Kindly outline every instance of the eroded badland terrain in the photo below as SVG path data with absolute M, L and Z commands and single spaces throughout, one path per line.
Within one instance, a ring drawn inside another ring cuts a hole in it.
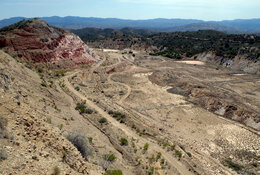
M 9 39 L 2 42 L 5 47 L 0 52 L 0 144 L 0 174 L 120 174 L 129 175 L 133 174 L 188 175 L 259 174 L 260 148 L 260 79 L 259 74 L 249 74 L 220 66 L 199 61 L 178 61 L 160 56 L 152 56 L 143 51 L 99 49 L 89 49 L 73 34 L 59 34 L 60 30 L 51 40 L 37 41 L 50 44 L 40 46 L 49 54 L 44 54 L 37 48 L 27 48 L 17 49 L 20 43 L 12 45 L 16 40 Z M 28 62 L 28 58 L 36 55 L 46 58 L 50 55 L 54 58 L 50 64 L 40 63 L 35 60 Z M 27 32 L 26 36 L 35 32 L 28 27 L 23 30 Z M 24 37 L 25 33 L 18 33 L 15 28 L 15 36 Z M 65 66 L 59 62 L 66 59 Z M 21 55 L 13 54 L 23 50 Z M 76 45 L 79 49 L 70 49 Z M 53 48 L 59 51 L 53 53 Z M 74 65 L 68 69 L 67 65 Z M 25 60 L 23 55 L 27 55 Z

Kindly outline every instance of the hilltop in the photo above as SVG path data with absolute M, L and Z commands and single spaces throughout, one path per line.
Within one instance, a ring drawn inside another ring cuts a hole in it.
M 48 25 L 45 21 L 38 19 L 29 19 L 27 20 L 23 20 L 15 24 L 0 29 L 0 48 L 11 54 L 21 60 L 32 61 L 38 63 L 51 63 L 72 65 L 83 64 L 87 64 L 95 62 L 97 58 L 80 38 L 66 30 L 55 27 Z

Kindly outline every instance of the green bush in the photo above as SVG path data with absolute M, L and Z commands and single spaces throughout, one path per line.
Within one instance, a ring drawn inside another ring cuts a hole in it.
M 83 103 L 77 103 L 76 108 L 75 109 L 79 111 L 81 115 L 82 114 L 84 113 L 88 114 L 92 114 L 94 111 L 91 109 L 86 108 L 85 103 L 86 102 L 81 102 Z
M 146 143 L 143 148 L 143 153 L 147 152 L 148 148 L 149 148 L 149 144 L 147 143 Z
M 182 153 L 178 150 L 175 150 L 175 155 L 179 158 L 183 157 L 182 156 Z
M 126 115 L 119 112 L 113 111 L 110 110 L 108 113 L 109 114 L 118 121 L 120 121 L 122 123 L 126 122 L 125 121 Z
M 105 175 L 123 175 L 122 171 L 120 170 L 106 170 Z
M 161 158 L 162 154 L 161 152 L 158 152 L 156 158 L 156 160 L 159 160 Z
M 92 137 L 88 137 L 89 142 L 92 143 L 93 142 L 93 138 Z
M 111 162 L 115 161 L 116 157 L 114 154 L 105 154 L 104 156 L 104 160 Z
M 103 117 L 103 118 L 100 119 L 99 122 L 100 123 L 102 124 L 107 123 L 107 119 Z
M 125 138 L 121 138 L 120 140 L 120 144 L 123 146 L 127 146 L 128 144 L 128 140 Z
M 61 131 L 64 126 L 63 124 L 59 124 L 58 127 Z

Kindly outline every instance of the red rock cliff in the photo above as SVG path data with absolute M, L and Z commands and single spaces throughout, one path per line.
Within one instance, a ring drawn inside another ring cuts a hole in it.
M 14 52 L 24 57 L 28 60 L 30 60 L 41 63 L 55 63 L 65 61 L 63 62 L 74 64 L 87 64 L 92 63 L 98 60 L 98 58 L 79 37 L 65 30 L 58 28 L 50 26 L 45 22 L 39 19 L 31 19 L 29 20 L 24 20 L 20 22 L 4 28 L 0 30 L 0 48 L 3 48 L 9 51 Z

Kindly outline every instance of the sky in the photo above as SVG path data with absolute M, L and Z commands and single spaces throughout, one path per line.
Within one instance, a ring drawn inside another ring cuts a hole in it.
M 142 19 L 165 18 L 199 19 L 204 20 L 224 20 L 239 19 L 260 18 L 260 0 L 0 0 L 0 5 L 1 9 L 0 14 L 0 19 L 20 16 L 25 17 L 36 17 L 59 16 L 70 16 L 93 17 L 133 19 Z

